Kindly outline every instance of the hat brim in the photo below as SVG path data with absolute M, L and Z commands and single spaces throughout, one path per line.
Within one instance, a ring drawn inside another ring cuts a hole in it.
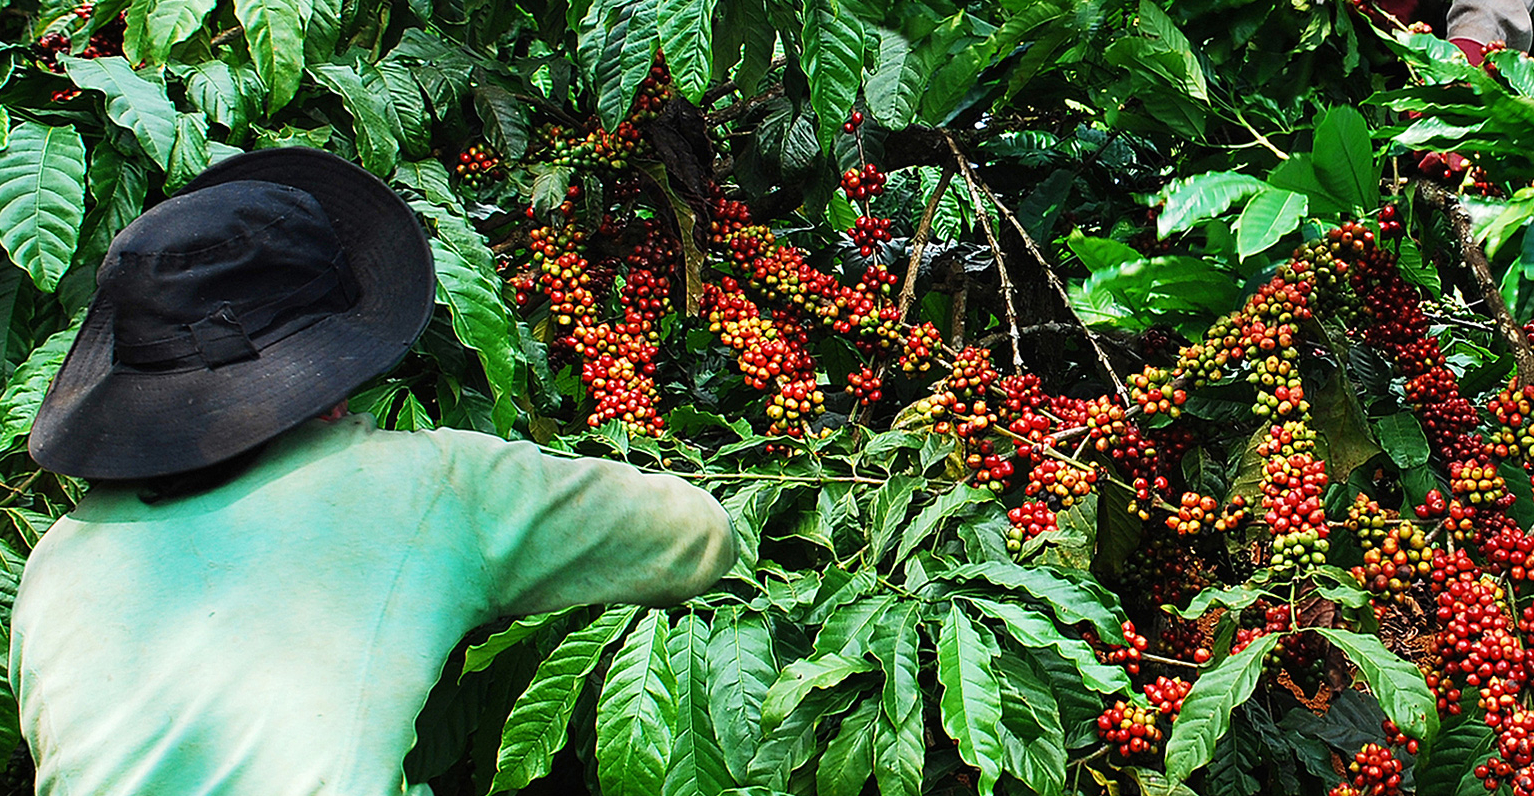
M 320 150 L 294 148 L 255 151 L 230 158 L 206 170 L 180 192 L 185 193 L 234 180 L 259 180 L 288 185 L 310 193 L 325 210 L 341 242 L 359 288 L 359 299 L 349 311 L 330 316 L 261 350 L 257 358 L 215 367 L 162 373 L 142 371 L 113 362 L 113 307 L 97 295 L 72 347 L 38 411 L 29 440 L 29 452 L 40 465 L 52 471 L 85 478 L 134 479 L 190 471 L 231 458 L 329 409 L 368 379 L 397 365 L 429 321 L 435 296 L 435 277 L 429 245 L 412 210 L 393 190 L 362 168 Z

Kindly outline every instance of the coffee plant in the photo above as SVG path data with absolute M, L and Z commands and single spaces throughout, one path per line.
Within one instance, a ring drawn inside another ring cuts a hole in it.
M 404 775 L 442 796 L 507 792 L 763 796 L 779 794 L 1352 794 L 1534 792 L 1534 584 L 1534 116 L 1534 61 L 1493 42 L 1478 68 L 1441 38 L 1442 18 L 1399 19 L 1370 3 L 1113 0 L 863 0 L 592 0 L 503 2 L 18 0 L 0 12 L 0 245 L 11 268 L 0 268 L 0 629 L 31 545 L 90 485 L 36 469 L 24 446 L 39 400 L 71 343 L 112 235 L 210 164 L 242 150 L 318 146 L 360 163 L 405 196 L 430 234 L 440 288 L 434 321 L 403 363 L 350 399 L 388 429 L 460 427 L 536 442 L 551 456 L 607 455 L 711 489 L 730 513 L 743 556 L 715 589 L 673 609 L 595 606 L 503 620 L 464 639 L 420 715 Z M 33 772 L 8 689 L 0 698 L 7 792 L 29 792 Z

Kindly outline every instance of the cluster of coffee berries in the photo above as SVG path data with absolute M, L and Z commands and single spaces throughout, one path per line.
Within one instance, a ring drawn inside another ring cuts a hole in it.
M 1181 679 L 1158 676 L 1156 680 L 1145 685 L 1143 691 L 1146 696 L 1159 713 L 1174 722 L 1182 709 L 1183 701 L 1192 688 L 1192 683 Z
M 1467 688 L 1480 689 L 1484 686 L 1496 689 L 1482 696 L 1482 708 L 1488 710 L 1488 723 L 1499 723 L 1503 702 L 1498 695 L 1516 692 L 1528 679 L 1523 650 L 1505 610 L 1506 595 L 1501 587 L 1488 580 L 1466 580 L 1455 578 L 1447 582 L 1437 596 L 1436 617 L 1440 627 L 1433 639 L 1433 659 L 1426 673 L 1428 684 L 1438 695 L 1440 713 L 1459 713 L 1460 682 Z
M 1401 237 L 1403 233 L 1403 228 L 1399 218 L 1399 210 L 1395 204 L 1387 204 L 1380 209 L 1378 217 L 1381 238 L 1389 240 Z
M 1071 507 L 1091 492 L 1098 479 L 1098 472 L 1094 469 L 1081 469 L 1054 459 L 1046 459 L 1034 466 L 1024 491 L 1030 497 L 1043 497 L 1055 510 Z
M 588 323 L 577 331 L 579 353 L 585 358 L 581 377 L 598 405 L 588 417 L 588 423 L 594 427 L 610 420 L 621 420 L 633 433 L 656 436 L 665 428 L 658 411 L 659 392 L 655 380 L 660 318 L 671 312 L 669 274 L 679 256 L 679 244 L 652 218 L 634 224 L 639 237 L 625 257 L 626 278 L 618 297 L 624 318 L 616 323 Z
M 1139 675 L 1142 653 L 1149 649 L 1149 639 L 1137 632 L 1132 621 L 1126 620 L 1121 626 L 1123 644 L 1106 643 L 1100 640 L 1092 629 L 1083 630 L 1082 637 L 1094 650 L 1099 661 L 1105 664 L 1120 665 L 1131 675 Z
M 1496 467 L 1489 463 L 1469 462 L 1452 462 L 1449 468 L 1451 492 L 1463 503 L 1477 507 L 1486 506 L 1499 508 L 1504 508 L 1511 503 L 1511 497 L 1506 489 L 1506 484 Z
M 1274 567 L 1297 565 L 1302 568 L 1324 564 L 1329 547 L 1329 532 L 1320 498 L 1327 484 L 1325 464 L 1307 451 L 1284 455 L 1280 452 L 1268 454 L 1263 466 L 1261 483 L 1263 519 L 1274 536 L 1270 561 Z M 1265 444 L 1268 450 L 1294 445 L 1296 434 L 1282 426 L 1272 426 Z
M 1437 339 L 1426 335 L 1430 322 L 1422 310 L 1420 294 L 1401 277 L 1394 255 L 1360 233 L 1361 225 L 1351 222 L 1327 234 L 1338 257 L 1348 259 L 1350 280 L 1356 295 L 1361 299 L 1367 320 L 1360 324 L 1363 341 L 1392 360 L 1400 374 L 1407 378 L 1406 396 L 1434 452 L 1447 461 L 1475 460 L 1484 447 L 1479 437 L 1471 432 L 1480 421 L 1474 407 L 1459 392 L 1457 379 L 1447 365 Z
M 858 129 L 864 121 L 864 114 L 860 111 L 853 111 L 846 122 L 843 125 L 843 132 L 850 135 L 856 133 Z
M 1045 503 L 1038 501 L 1027 501 L 1017 507 L 1010 509 L 1007 516 L 1010 523 L 1006 543 L 1009 553 L 1015 556 L 1019 554 L 1023 543 L 1034 538 L 1043 533 L 1057 529 L 1055 513 L 1051 511 Z
M 858 371 L 849 374 L 847 378 L 848 382 L 847 389 L 858 401 L 862 406 L 870 406 L 879 402 L 883 396 L 882 389 L 883 385 L 882 380 L 873 369 L 866 366 L 860 366 Z
M 505 179 L 506 172 L 502 165 L 500 157 L 489 145 L 476 144 L 470 146 L 461 153 L 455 171 L 460 181 L 472 187 L 478 188 Z
M 893 219 L 864 216 L 859 216 L 848 232 L 854 246 L 858 247 L 859 253 L 864 258 L 872 257 L 878 249 L 880 243 L 893 240 L 889 230 Z
M 641 81 L 628 119 L 632 122 L 639 123 L 655 118 L 675 95 L 670 73 L 662 53 L 657 51 L 655 61 L 648 75 Z
M 769 400 L 766 413 L 773 423 L 768 435 L 784 435 L 797 438 L 804 435 L 806 421 L 825 412 L 824 395 L 813 378 L 792 381 L 784 385 Z
M 1419 748 L 1419 743 L 1417 739 L 1412 738 L 1402 731 L 1393 720 L 1387 718 L 1382 721 L 1382 731 L 1386 736 L 1387 744 L 1393 748 L 1400 748 L 1410 755 L 1417 755 Z
M 1164 524 L 1179 535 L 1197 535 L 1207 525 L 1211 524 L 1217 519 L 1218 503 L 1213 497 L 1192 492 L 1185 492 L 1181 497 L 1176 514 L 1168 516 Z
M 1363 796 L 1400 796 L 1403 763 L 1395 757 L 1391 750 L 1378 744 L 1367 743 L 1357 752 L 1348 767 L 1348 773 L 1353 787 Z
M 1170 618 L 1153 644 L 1157 653 L 1168 657 L 1201 664 L 1208 662 L 1213 655 L 1205 645 L 1205 635 L 1194 621 L 1181 619 L 1174 616 Z M 1147 696 L 1152 696 L 1148 689 Z
M 965 459 L 967 468 L 974 472 L 969 484 L 978 488 L 987 488 L 998 493 L 1009 490 L 1012 485 L 1011 479 L 1015 472 L 1015 465 L 1012 459 L 998 455 L 993 442 L 989 439 L 969 440 L 976 433 L 972 423 L 960 423 L 957 429 L 961 437 L 966 439 L 966 447 L 971 451 Z M 983 404 L 977 401 L 975 405 L 983 410 Z M 980 419 L 986 416 L 982 415 L 974 419 Z
M 101 26 L 89 39 L 86 46 L 75 57 L 89 59 L 123 55 L 123 39 L 126 28 L 126 12 L 121 12 L 116 18 Z M 72 43 L 68 33 L 55 30 L 43 35 L 32 48 L 40 67 L 54 73 L 64 74 L 64 67 L 58 60 L 59 55 L 69 55 Z M 86 3 L 75 8 L 73 14 L 77 19 L 88 20 L 94 12 L 94 3 Z
M 1373 544 L 1364 553 L 1364 565 L 1353 568 L 1352 573 L 1363 587 L 1384 599 L 1399 603 L 1405 601 L 1406 593 L 1415 583 L 1428 576 L 1431 570 L 1430 554 L 1427 549 L 1426 536 L 1419 527 L 1411 524 L 1399 524 L 1391 531 L 1384 531 L 1373 539 Z
M 1526 465 L 1534 464 L 1534 384 L 1519 388 L 1515 382 L 1488 402 L 1487 407 L 1496 419 L 1500 427 L 1488 443 L 1488 452 L 1501 459 L 1513 458 Z
M 865 200 L 870 197 L 882 195 L 885 189 L 886 177 L 875 164 L 867 163 L 860 169 L 853 167 L 847 169 L 841 176 L 841 187 L 849 200 L 856 202 Z
M 1187 395 L 1185 391 L 1171 386 L 1172 379 L 1170 371 L 1152 366 L 1148 366 L 1139 374 L 1132 375 L 1127 381 L 1132 399 L 1145 415 L 1164 414 L 1174 419 L 1181 415 L 1181 406 L 1186 403 Z
M 982 398 L 987 395 L 992 384 L 1001 379 L 993 364 L 990 349 L 967 347 L 955 356 L 950 374 L 946 381 L 947 386 L 961 398 Z
M 571 130 L 556 124 L 549 124 L 540 129 L 535 137 L 532 152 L 551 165 L 609 172 L 625 170 L 643 143 L 639 129 L 630 121 L 621 122 L 611 133 L 592 120 L 584 130 Z
M 759 306 L 748 297 L 733 278 L 723 277 L 718 285 L 705 284 L 700 304 L 710 332 L 718 334 L 723 343 L 738 352 L 737 363 L 751 387 L 763 391 L 775 388 L 782 381 L 797 381 L 813 377 L 815 366 L 807 347 L 808 337 L 801 327 L 792 321 L 762 314 Z
M 1097 718 L 1098 737 L 1117 749 L 1120 756 L 1126 758 L 1139 755 L 1153 756 L 1159 753 L 1164 733 L 1158 725 L 1158 714 L 1155 710 L 1119 700 Z

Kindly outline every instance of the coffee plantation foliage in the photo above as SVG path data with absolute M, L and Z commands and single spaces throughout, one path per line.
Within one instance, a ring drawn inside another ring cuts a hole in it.
M 1534 314 L 1534 61 L 1504 49 L 1476 68 L 1430 30 L 1357 3 L 1112 0 L 571 0 L 564 2 L 322 0 L 14 0 L 0 7 L 0 244 L 13 267 L 0 270 L 2 621 L 30 547 L 88 485 L 36 469 L 23 452 L 30 421 L 93 290 L 93 273 L 114 233 L 208 165 L 242 150 L 318 146 L 356 161 L 402 192 L 430 232 L 439 281 L 437 317 L 404 363 L 351 398 L 389 428 L 465 427 L 540 443 L 553 455 L 603 455 L 684 477 L 712 490 L 729 510 L 744 555 L 716 589 L 676 608 L 582 607 L 480 629 L 455 653 L 420 717 L 406 775 L 440 793 L 770 794 L 1352 794 L 1534 792 L 1529 643 L 1534 640 L 1534 360 L 1523 326 Z M 15 701 L 0 696 L 0 743 L 17 745 Z M 6 773 L 10 787 L 29 787 L 24 745 Z

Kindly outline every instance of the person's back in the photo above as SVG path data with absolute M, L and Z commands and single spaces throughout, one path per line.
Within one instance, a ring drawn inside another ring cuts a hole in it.
M 414 741 L 412 723 L 448 652 L 469 630 L 494 617 L 610 600 L 664 602 L 705 589 L 734 558 L 725 516 L 705 495 L 673 478 L 645 476 L 617 463 L 549 459 L 532 447 L 469 432 L 378 432 L 366 415 L 311 422 L 279 438 L 235 481 L 206 493 L 146 505 L 132 488 L 101 486 L 44 537 L 29 565 L 15 616 L 12 666 L 27 735 L 59 741 L 39 752 L 39 793 L 274 794 L 383 794 L 403 791 L 401 761 Z

